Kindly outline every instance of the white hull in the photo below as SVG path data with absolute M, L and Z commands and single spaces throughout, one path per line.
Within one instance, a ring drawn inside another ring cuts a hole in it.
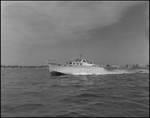
M 71 65 L 65 65 L 67 66 L 56 64 L 49 64 L 49 69 L 50 73 L 54 73 L 57 72 L 55 73 L 66 74 L 81 75 L 85 75 L 89 74 L 87 75 L 100 74 L 104 74 L 109 73 L 102 67 L 93 67 L 87 66 L 73 65 L 69 66 Z

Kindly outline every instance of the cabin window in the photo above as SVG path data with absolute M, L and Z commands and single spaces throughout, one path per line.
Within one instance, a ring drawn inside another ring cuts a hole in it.
M 73 64 L 71 62 L 68 64 Z
M 75 65 L 75 63 L 72 64 Z
M 79 64 L 82 65 L 82 63 Z
M 83 60 L 83 62 L 86 62 L 86 60 Z

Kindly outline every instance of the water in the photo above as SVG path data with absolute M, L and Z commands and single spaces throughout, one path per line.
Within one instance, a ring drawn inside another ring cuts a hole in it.
M 53 116 L 70 117 L 94 116 L 105 117 L 149 117 L 149 73 L 138 73 L 105 75 L 81 76 L 66 75 L 64 76 L 50 76 L 48 69 L 1 69 L 1 116 L 14 117 L 30 117 L 38 117 L 49 117 Z

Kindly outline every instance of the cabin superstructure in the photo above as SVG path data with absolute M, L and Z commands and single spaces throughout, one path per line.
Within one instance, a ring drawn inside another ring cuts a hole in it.
M 76 65 L 85 66 L 89 66 L 96 67 L 100 67 L 100 65 L 97 65 L 92 62 L 92 61 L 85 59 L 79 59 L 77 58 L 76 60 L 65 63 L 70 65 L 74 65 L 78 66 Z

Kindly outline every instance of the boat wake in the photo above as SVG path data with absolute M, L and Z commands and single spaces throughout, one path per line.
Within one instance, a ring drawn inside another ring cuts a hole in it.
M 130 70 L 123 70 L 115 69 L 117 70 L 113 70 L 109 71 L 111 70 L 106 70 L 102 72 L 97 71 L 91 72 L 81 72 L 73 73 L 73 75 L 100 75 L 113 74 L 125 74 L 138 73 L 149 73 L 149 70 L 144 69 Z

